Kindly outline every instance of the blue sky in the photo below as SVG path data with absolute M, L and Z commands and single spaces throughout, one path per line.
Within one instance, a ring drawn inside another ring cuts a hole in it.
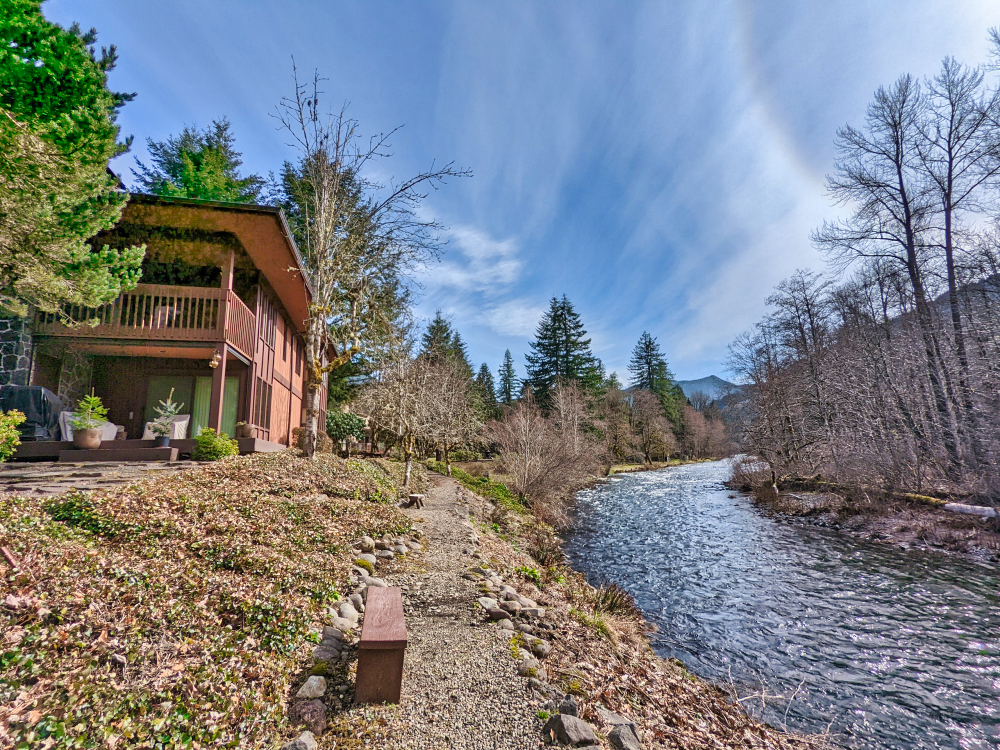
M 291 88 L 291 57 L 303 71 L 320 70 L 331 109 L 349 101 L 349 112 L 370 134 L 404 125 L 395 138 L 391 174 L 402 178 L 432 164 L 453 161 L 476 175 L 452 183 L 429 198 L 425 208 L 449 228 L 447 254 L 423 273 L 417 315 L 427 319 L 440 307 L 467 340 L 474 363 L 487 362 L 494 371 L 509 347 L 523 375 L 523 355 L 548 298 L 565 293 L 575 304 L 592 337 L 594 352 L 624 378 L 630 350 L 644 329 L 657 337 L 679 379 L 722 373 L 728 342 L 760 317 L 772 285 L 798 268 L 823 266 L 808 240 L 809 230 L 836 214 L 824 192 L 824 175 L 832 170 L 834 130 L 846 122 L 860 123 L 873 91 L 905 72 L 933 76 L 945 54 L 976 64 L 987 59 L 987 29 L 1000 23 L 997 0 L 796 0 L 653 2 L 626 1 L 436 2 L 201 0 L 50 0 L 42 7 L 48 19 L 98 28 L 100 44 L 116 43 L 121 57 L 111 85 L 139 95 L 121 113 L 122 132 L 137 137 L 133 152 L 112 165 L 129 180 L 133 156 L 144 157 L 146 137 L 160 140 L 189 124 L 203 126 L 223 114 L 231 120 L 247 169 L 266 174 L 291 154 L 270 113 Z

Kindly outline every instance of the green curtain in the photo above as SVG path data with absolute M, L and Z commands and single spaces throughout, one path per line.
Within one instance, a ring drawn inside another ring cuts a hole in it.
M 196 377 L 192 414 L 191 428 L 189 432 L 189 437 L 196 437 L 209 422 L 212 377 L 208 376 Z
M 192 429 L 188 434 L 192 437 L 196 437 L 209 422 L 211 403 L 212 376 L 197 377 L 195 384 L 194 405 L 192 412 Z M 239 376 L 232 376 L 225 379 L 222 410 L 222 431 L 232 437 L 235 431 L 239 398 Z
M 239 381 L 239 377 L 227 377 L 225 381 L 223 398 L 222 417 L 222 431 L 231 437 L 234 436 L 237 412 Z

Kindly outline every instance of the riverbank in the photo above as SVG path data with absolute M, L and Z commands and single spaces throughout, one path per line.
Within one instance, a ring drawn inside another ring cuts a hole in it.
M 666 462 L 653 462 L 646 464 L 620 464 L 612 465 L 608 472 L 608 476 L 612 476 L 617 474 L 641 472 L 646 471 L 654 471 L 666 468 L 721 460 L 717 458 L 696 458 L 694 459 L 672 459 Z
M 607 717 L 609 711 L 633 723 L 645 748 L 825 748 L 823 739 L 787 733 L 753 719 L 735 701 L 734 695 L 693 675 L 678 661 L 659 658 L 649 643 L 650 628 L 632 598 L 618 586 L 591 587 L 581 573 L 569 568 L 553 530 L 537 523 L 524 508 L 504 502 L 484 502 L 470 493 L 468 497 L 480 503 L 468 506 L 476 521 L 478 548 L 465 551 L 546 612 L 546 624 L 540 629 L 529 624 L 527 638 L 543 635 L 547 644 L 531 680 L 534 707 L 545 720 L 558 707 L 564 694 L 574 695 L 579 716 L 605 735 L 615 726 Z M 475 477 L 456 467 L 454 484 L 503 496 L 495 479 Z M 475 574 L 486 598 L 495 595 L 486 576 Z M 527 644 L 512 628 L 511 647 L 514 652 Z
M 781 480 L 776 494 L 769 481 L 748 482 L 744 479 L 735 483 L 737 489 L 750 492 L 758 506 L 767 512 L 796 518 L 820 526 L 839 529 L 865 540 L 894 544 L 907 549 L 925 549 L 959 554 L 977 559 L 1000 561 L 1000 525 L 996 518 L 985 518 L 975 514 L 976 507 L 950 503 L 946 500 L 918 495 L 829 486 L 818 488 L 815 480 L 799 480 L 790 478 Z M 960 510 L 953 510 L 948 506 L 958 506 Z

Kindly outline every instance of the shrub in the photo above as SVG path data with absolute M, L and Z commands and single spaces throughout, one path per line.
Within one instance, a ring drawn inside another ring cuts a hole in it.
M 337 441 L 345 440 L 349 437 L 353 437 L 360 441 L 365 440 L 365 420 L 350 412 L 342 412 L 338 410 L 332 410 L 327 413 L 326 433 L 332 440 Z
M 195 460 L 204 461 L 214 461 L 229 456 L 239 455 L 239 446 L 236 440 L 232 439 L 224 432 L 218 434 L 213 428 L 204 428 L 196 438 L 196 446 L 192 455 Z
M 12 410 L 6 413 L 0 413 L 0 462 L 5 461 L 13 455 L 16 449 L 20 444 L 20 435 L 17 427 L 24 422 L 26 418 L 22 412 L 16 410 Z

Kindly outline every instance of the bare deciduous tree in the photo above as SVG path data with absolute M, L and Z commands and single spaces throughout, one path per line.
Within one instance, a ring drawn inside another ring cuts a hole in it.
M 296 164 L 286 164 L 283 176 L 283 192 L 292 209 L 297 238 L 304 257 L 312 294 L 306 326 L 306 373 L 304 454 L 311 456 L 315 448 L 322 384 L 327 373 L 349 361 L 360 350 L 367 327 L 385 325 L 383 304 L 386 295 L 398 292 L 413 268 L 439 253 L 438 223 L 419 217 L 416 210 L 430 188 L 435 188 L 448 178 L 468 174 L 448 164 L 441 168 L 433 167 L 401 182 L 375 183 L 365 175 L 373 160 L 390 156 L 389 139 L 395 131 L 366 140 L 360 135 L 358 123 L 347 117 L 345 108 L 336 113 L 323 112 L 318 74 L 309 84 L 300 81 L 295 71 L 293 96 L 283 99 L 276 115 L 298 153 Z

